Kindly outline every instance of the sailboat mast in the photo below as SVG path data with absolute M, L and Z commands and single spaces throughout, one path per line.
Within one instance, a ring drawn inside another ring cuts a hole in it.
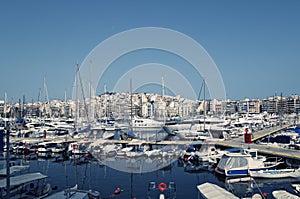
M 204 117 L 204 126 L 203 124 L 204 128 L 204 133 L 205 131 L 205 126 L 206 120 L 205 122 L 206 118 L 206 90 L 205 79 L 203 79 L 203 83 L 204 93 L 204 97 L 203 102 L 204 100 L 204 106 L 203 111 L 204 109 L 204 115 L 203 113 Z
M 91 78 L 92 74 L 92 61 L 90 60 L 89 75 L 89 101 L 88 116 L 90 117 L 90 121 L 93 121 L 94 118 L 92 112 L 93 107 L 92 106 L 92 94 L 93 96 L 92 89 L 92 82 Z
M 49 101 L 48 92 L 46 83 L 46 79 L 45 75 L 43 80 L 44 92 L 44 103 L 45 115 L 47 112 L 47 103 L 50 108 Z M 49 115 L 51 118 L 52 113 L 51 115 L 51 111 L 49 107 Z
M 10 198 L 10 166 L 9 168 L 10 160 L 10 153 L 9 151 L 10 141 L 9 137 L 10 133 L 10 129 L 9 125 L 11 124 L 7 124 L 6 117 L 6 108 L 7 94 L 5 93 L 4 101 L 4 105 L 5 121 L 6 137 L 6 168 L 6 176 L 7 174 L 6 181 L 6 186 L 7 194 L 7 198 Z
M 130 118 L 131 116 L 130 120 L 131 118 L 131 130 L 132 132 L 133 120 L 133 98 L 132 94 L 133 96 L 132 89 L 132 79 L 130 79 L 130 97 L 131 109 L 131 113 Z
M 76 101 L 75 108 L 75 117 L 74 128 L 76 132 L 77 130 L 78 125 L 79 109 L 79 105 L 78 90 L 78 66 L 76 66 L 75 81 L 75 97 Z
M 165 86 L 164 79 L 162 76 L 162 102 L 164 103 L 165 90 Z M 166 117 L 166 112 L 165 107 L 164 105 L 163 116 L 163 122 L 165 125 Z
M 90 123 L 89 119 L 88 114 L 87 106 L 84 92 L 82 81 L 80 76 L 78 64 L 75 66 L 77 67 L 77 71 L 78 79 L 80 84 L 82 96 L 83 97 L 84 109 L 86 118 L 88 123 Z
M 108 115 L 107 100 L 107 88 L 105 83 L 104 88 L 104 99 L 105 113 L 105 118 L 108 119 Z

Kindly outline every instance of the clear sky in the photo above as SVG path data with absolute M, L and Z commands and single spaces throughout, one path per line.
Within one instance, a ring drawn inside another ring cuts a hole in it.
M 300 70 L 300 1 L 296 0 L 282 1 L 274 0 L 240 1 L 236 0 L 204 1 L 181 1 L 173 0 L 165 1 L 115 0 L 103 1 L 63 1 L 57 0 L 41 1 L 37 0 L 19 1 L 0 1 L 0 65 L 1 69 L 0 86 L 0 99 L 3 99 L 6 91 L 9 100 L 17 101 L 25 95 L 26 101 L 37 100 L 39 89 L 43 89 L 43 78 L 46 77 L 48 94 L 50 99 L 63 99 L 65 89 L 69 98 L 71 97 L 75 74 L 75 63 L 82 63 L 91 50 L 101 42 L 113 35 L 133 28 L 148 27 L 162 27 L 178 31 L 191 37 L 204 47 L 216 64 L 223 78 L 226 89 L 227 97 L 231 99 L 256 98 L 260 99 L 282 93 L 283 95 L 300 94 L 299 78 Z M 199 89 L 202 84 L 199 79 Z M 98 86 L 103 88 L 103 84 Z

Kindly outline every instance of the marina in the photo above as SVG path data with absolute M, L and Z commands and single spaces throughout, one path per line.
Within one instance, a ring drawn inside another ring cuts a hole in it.
M 44 116 L 39 117 L 27 115 L 15 119 L 7 117 L 2 119 L 2 157 L 7 166 L 1 170 L 7 173 L 2 180 L 7 182 L 1 190 L 3 197 L 36 198 L 44 197 L 53 198 L 64 196 L 68 198 L 161 198 L 215 198 L 225 194 L 229 197 L 246 198 L 258 197 L 265 198 L 280 197 L 275 191 L 284 189 L 290 193 L 294 191 L 292 184 L 300 179 L 299 165 L 300 155 L 296 147 L 300 142 L 298 129 L 299 118 L 294 114 L 288 114 L 279 116 L 265 112 L 224 115 L 207 115 L 206 104 L 205 100 L 197 103 L 199 113 L 192 117 L 176 117 L 176 119 L 165 118 L 166 107 L 160 110 L 154 110 L 155 106 L 148 104 L 151 111 L 143 114 L 151 114 L 156 111 L 161 112 L 161 116 L 157 118 L 134 113 L 133 108 L 133 93 L 124 95 L 131 100 L 121 107 L 127 111 L 127 117 L 119 113 L 115 119 L 113 110 L 108 110 L 110 102 L 118 100 L 120 96 L 116 94 L 98 96 L 98 100 L 104 100 L 102 109 L 92 110 L 93 105 L 90 99 L 85 99 L 91 103 L 86 106 L 86 101 L 74 103 L 73 117 L 50 117 L 56 111 L 43 112 Z M 33 182 L 18 180 L 24 175 L 35 175 L 40 172 L 46 182 L 35 188 Z M 211 195 L 206 191 L 213 189 L 218 190 L 217 195 Z M 10 160 L 18 161 L 19 166 L 9 165 Z M 172 97 L 161 96 L 159 103 Z M 135 94 L 140 99 L 147 94 Z M 98 117 L 93 111 L 98 111 L 103 117 Z M 15 185 L 10 183 L 10 179 L 14 180 Z M 278 180 L 282 180 L 281 184 L 276 184 Z M 190 102 L 193 107 L 196 102 Z
M 244 175 L 254 177 L 258 188 L 254 188 L 249 181 L 239 181 L 240 176 L 227 181 L 226 176 L 216 173 L 215 168 L 224 154 L 228 154 L 225 149 L 236 148 L 255 151 L 256 155 L 276 156 L 283 158 L 281 163 L 288 167 L 286 159 L 298 160 L 298 151 L 290 149 L 256 143 L 262 138 L 287 130 L 288 125 L 261 130 L 254 133 L 254 138 L 249 141 L 245 135 L 224 139 L 209 137 L 205 139 L 197 139 L 183 138 L 178 131 L 175 135 L 171 135 L 159 128 L 154 130 L 146 129 L 135 131 L 134 138 L 127 139 L 118 137 L 123 130 L 112 131 L 114 136 L 109 139 L 97 137 L 107 131 L 103 130 L 95 132 L 86 132 L 84 137 L 59 137 L 55 139 L 44 137 L 40 138 L 32 137 L 11 137 L 11 144 L 15 146 L 11 148 L 11 157 L 19 162 L 26 163 L 27 172 L 41 172 L 48 176 L 47 181 L 51 185 L 53 190 L 48 197 L 52 198 L 63 193 L 72 193 L 82 197 L 91 190 L 90 195 L 94 193 L 94 197 L 107 198 L 115 197 L 124 198 L 150 198 L 163 197 L 163 190 L 169 187 L 168 183 L 173 182 L 171 192 L 174 198 L 206 198 L 196 189 L 199 184 L 209 182 L 224 188 L 235 196 L 242 197 L 251 188 L 251 195 L 258 194 L 262 195 L 260 191 L 267 192 L 270 199 L 273 191 L 284 188 L 290 192 L 294 192 L 291 183 L 300 180 L 298 175 L 293 175 L 292 170 L 297 169 L 297 165 L 293 164 L 294 169 L 274 169 L 273 172 L 290 171 L 286 176 L 266 176 L 262 175 L 257 178 L 250 173 Z M 270 186 L 275 177 L 283 182 L 278 186 Z M 273 152 L 273 147 L 277 149 L 280 153 Z M 272 172 L 272 168 L 268 168 L 263 170 Z M 236 186 L 243 186 L 243 189 L 233 188 Z M 23 143 L 16 147 L 15 143 Z M 45 155 L 44 149 L 48 150 Z
M 168 1 L 53 1 L 46 2 L 34 1 L 1 1 L 0 64 L 1 68 L 0 89 L 0 199 L 209 199 L 264 199 L 291 198 L 300 199 L 300 125 L 299 54 L 300 38 L 299 13 L 300 1 L 252 1 Z

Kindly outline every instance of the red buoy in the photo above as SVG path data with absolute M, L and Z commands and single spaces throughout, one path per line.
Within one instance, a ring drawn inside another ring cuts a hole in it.
M 114 191 L 115 196 L 116 195 L 120 194 L 121 190 L 119 187 Z

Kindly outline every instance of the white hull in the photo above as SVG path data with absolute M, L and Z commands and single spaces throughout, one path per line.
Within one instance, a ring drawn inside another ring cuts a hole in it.
M 279 178 L 295 178 L 300 177 L 300 169 L 294 170 L 296 169 L 281 169 L 277 170 L 270 170 L 254 171 L 250 171 L 250 176 L 254 178 L 272 178 L 270 179 Z

